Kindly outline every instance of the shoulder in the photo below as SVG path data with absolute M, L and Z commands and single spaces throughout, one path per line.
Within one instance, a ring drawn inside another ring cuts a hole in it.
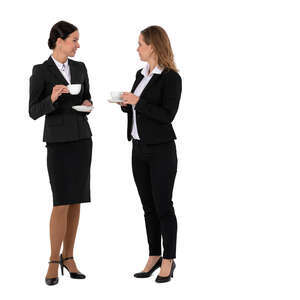
M 35 75 L 42 75 L 44 73 L 45 69 L 45 63 L 47 62 L 45 62 L 41 64 L 37 64 L 33 66 L 32 70 L 32 74 Z
M 69 63 L 76 65 L 80 65 L 80 66 L 84 65 L 84 63 L 80 61 L 78 61 L 68 58 Z
M 83 69 L 86 70 L 86 66 L 85 66 L 84 62 L 72 60 L 73 59 L 68 59 L 70 64 L 74 65 L 75 66 Z
M 164 77 L 165 78 L 169 80 L 181 81 L 181 77 L 178 72 L 175 71 L 171 69 L 165 69 L 162 74 Z
M 182 85 L 182 81 L 181 77 L 178 72 L 175 71 L 171 69 L 165 69 L 162 73 L 162 77 L 165 83 L 165 84 L 175 86 L 180 86 Z

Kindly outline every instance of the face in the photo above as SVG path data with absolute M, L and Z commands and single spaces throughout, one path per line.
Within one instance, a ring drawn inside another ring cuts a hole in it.
M 66 56 L 70 57 L 74 57 L 78 48 L 80 47 L 79 42 L 78 44 L 79 38 L 79 33 L 80 32 L 76 31 L 72 33 L 64 40 L 60 38 L 58 39 L 57 40 L 56 47 Z
M 151 44 L 149 45 L 146 44 L 143 38 L 143 36 L 141 33 L 139 36 L 138 45 L 139 45 L 137 49 L 138 52 L 141 60 L 144 61 L 149 61 L 155 54 L 153 48 Z

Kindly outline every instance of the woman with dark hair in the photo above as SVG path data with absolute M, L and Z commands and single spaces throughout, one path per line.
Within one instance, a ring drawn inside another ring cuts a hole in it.
M 62 275 L 64 267 L 69 271 L 71 278 L 84 279 L 85 275 L 79 272 L 73 258 L 73 251 L 80 214 L 80 203 L 90 202 L 90 170 L 92 150 L 92 135 L 86 116 L 91 109 L 87 107 L 92 105 L 91 96 L 89 90 L 89 81 L 86 66 L 81 62 L 77 62 L 67 57 L 73 57 L 80 46 L 78 42 L 79 38 L 78 29 L 73 25 L 61 20 L 52 27 L 48 43 L 49 48 L 53 50 L 52 54 L 44 63 L 34 66 L 30 80 L 29 116 L 35 120 L 45 115 L 45 120 L 43 140 L 46 144 L 47 150 L 47 164 L 50 183 L 53 195 L 53 208 L 50 220 L 50 234 L 51 252 L 48 271 L 45 280 L 48 285 L 54 285 L 58 283 L 58 268 L 60 264 Z M 68 84 L 80 84 L 81 88 L 78 94 L 70 93 Z M 80 104 L 87 112 L 77 111 L 71 108 Z M 60 256 L 60 250 L 63 242 L 63 250 Z
M 155 281 L 160 283 L 169 281 L 173 275 L 175 267 L 177 228 L 177 222 L 173 206 L 172 195 L 177 168 L 177 158 L 175 142 L 176 137 L 171 123 L 177 112 L 181 95 L 182 81 L 175 65 L 172 48 L 167 34 L 164 29 L 158 26 L 150 26 L 141 32 L 139 36 L 139 45 L 137 49 L 141 60 L 148 62 L 143 69 L 137 71 L 136 78 L 130 93 L 123 93 L 123 102 L 120 103 L 122 111 L 128 114 L 128 123 L 127 136 L 129 141 L 133 139 L 132 160 L 133 175 L 143 207 L 149 248 L 149 257 L 145 267 L 142 271 L 133 275 L 138 278 L 145 278 L 150 276 L 156 269 L 160 268 L 160 272 Z M 161 236 L 163 241 L 163 257 L 161 257 Z

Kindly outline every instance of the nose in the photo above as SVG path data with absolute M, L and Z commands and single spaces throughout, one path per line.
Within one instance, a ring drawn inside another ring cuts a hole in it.
M 78 42 L 77 47 L 78 48 L 80 48 L 80 44 Z

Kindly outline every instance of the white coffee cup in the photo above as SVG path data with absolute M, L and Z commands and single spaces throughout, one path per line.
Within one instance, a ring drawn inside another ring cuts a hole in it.
M 118 100 L 122 101 L 121 97 L 123 92 L 111 92 L 112 101 L 113 100 Z
M 67 86 L 71 95 L 78 95 L 80 93 L 81 89 L 81 84 L 70 84 Z

